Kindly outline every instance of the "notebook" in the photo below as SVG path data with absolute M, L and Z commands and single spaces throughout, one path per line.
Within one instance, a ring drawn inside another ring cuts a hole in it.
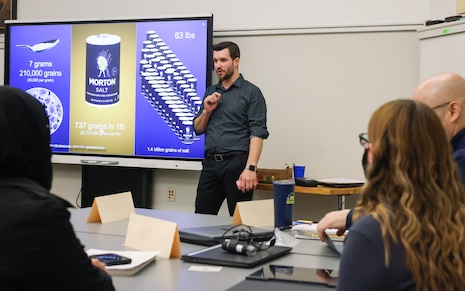
M 179 229 L 180 240 L 184 242 L 201 245 L 210 246 L 216 245 L 222 242 L 222 237 L 226 239 L 227 238 L 237 237 L 238 233 L 234 233 L 230 231 L 223 237 L 226 231 L 230 230 L 234 225 L 221 225 L 217 226 L 213 226 Z M 253 236 L 253 241 L 267 241 L 274 237 L 274 230 L 263 229 L 254 227 L 240 226 L 234 227 L 234 231 L 238 231 L 243 230 L 246 232 L 250 232 L 250 229 Z
M 302 239 L 320 240 L 317 229 L 318 225 L 317 223 L 312 223 L 310 224 L 299 224 L 292 226 L 292 230 L 295 234 L 295 238 Z M 339 236 L 337 235 L 338 229 L 337 229 L 332 228 L 325 231 L 328 237 L 329 237 L 334 241 L 338 241 L 343 242 L 345 239 L 348 232 L 347 230 L 343 235 Z
M 253 256 L 247 256 L 228 252 L 224 250 L 220 244 L 202 250 L 182 255 L 181 259 L 186 262 L 215 265 L 235 267 L 246 268 L 250 268 L 287 254 L 293 249 L 290 247 L 276 246 L 272 246 L 268 249 L 259 251 Z

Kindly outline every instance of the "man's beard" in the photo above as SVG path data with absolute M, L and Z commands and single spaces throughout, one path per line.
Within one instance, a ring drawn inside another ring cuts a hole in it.
M 227 71 L 223 70 L 223 76 L 219 77 L 217 72 L 217 74 L 219 81 L 222 82 L 226 80 L 229 80 L 233 75 L 233 71 Z

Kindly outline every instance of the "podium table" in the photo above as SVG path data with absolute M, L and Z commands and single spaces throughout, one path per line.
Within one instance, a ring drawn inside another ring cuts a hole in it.
M 320 185 L 316 187 L 310 187 L 298 186 L 296 185 L 293 192 L 298 193 L 315 195 L 338 196 L 338 210 L 345 208 L 345 199 L 347 195 L 360 194 L 362 187 L 339 188 L 322 186 Z M 259 183 L 256 189 L 261 190 L 273 190 L 273 184 L 263 183 Z

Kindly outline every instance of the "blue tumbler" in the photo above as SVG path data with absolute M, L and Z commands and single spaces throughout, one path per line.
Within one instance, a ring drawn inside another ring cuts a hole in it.
M 294 201 L 294 194 L 295 180 L 279 180 L 273 181 L 274 203 L 274 213 L 275 227 L 288 227 L 292 225 L 292 216 Z

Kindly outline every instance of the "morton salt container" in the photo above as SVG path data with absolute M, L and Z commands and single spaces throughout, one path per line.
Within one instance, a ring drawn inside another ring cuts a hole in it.
M 119 88 L 120 78 L 120 49 L 121 37 L 116 35 L 104 34 L 92 35 L 86 38 L 86 102 L 97 105 L 109 105 L 117 103 L 120 98 Z

